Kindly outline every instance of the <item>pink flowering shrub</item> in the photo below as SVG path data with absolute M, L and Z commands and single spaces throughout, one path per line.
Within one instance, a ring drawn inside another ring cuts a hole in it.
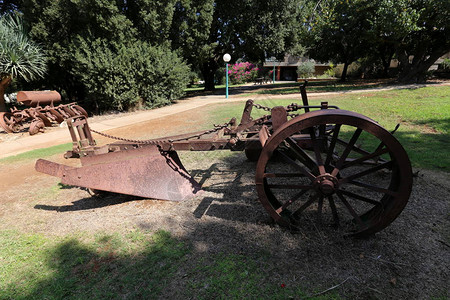
M 240 62 L 242 63 L 237 63 L 229 67 L 228 75 L 230 80 L 232 84 L 237 84 L 255 81 L 255 80 L 258 76 L 259 68 L 249 62 Z

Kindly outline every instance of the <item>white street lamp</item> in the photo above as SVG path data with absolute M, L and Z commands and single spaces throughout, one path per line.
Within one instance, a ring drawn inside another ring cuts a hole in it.
M 231 59 L 231 55 L 227 53 L 223 55 L 223 59 L 226 64 L 226 97 L 228 100 L 228 63 Z

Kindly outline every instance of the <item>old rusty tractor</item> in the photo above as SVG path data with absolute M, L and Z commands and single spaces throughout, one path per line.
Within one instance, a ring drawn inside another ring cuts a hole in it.
M 234 151 L 244 151 L 248 158 L 257 162 L 255 179 L 256 189 L 260 202 L 274 220 L 281 225 L 294 229 L 298 228 L 304 222 L 314 220 L 323 224 L 338 225 L 351 235 L 358 237 L 368 236 L 385 228 L 401 213 L 409 198 L 412 186 L 412 172 L 409 159 L 404 149 L 394 136 L 372 119 L 357 113 L 340 109 L 324 102 L 319 106 L 308 105 L 305 84 L 300 87 L 303 103 L 268 108 L 247 100 L 239 124 L 234 117 L 228 123 L 206 131 L 143 141 L 117 138 L 121 141 L 97 147 L 91 132 L 103 134 L 90 129 L 85 116 L 76 116 L 67 120 L 74 148 L 65 154 L 65 158 L 80 158 L 81 167 L 72 167 L 40 159 L 36 163 L 36 169 L 41 172 L 61 178 L 63 184 L 77 186 L 99 191 L 107 191 L 149 198 L 178 201 L 190 199 L 201 191 L 201 187 L 183 166 L 176 151 L 207 151 L 228 149 Z M 263 109 L 269 114 L 253 119 L 251 115 L 253 109 Z
M 21 91 L 17 93 L 17 99 L 18 103 L 26 107 L 25 109 L 18 109 L 14 106 L 10 112 L 0 112 L 0 126 L 4 129 L 6 133 L 15 133 L 27 128 L 30 135 L 33 135 L 43 131 L 44 127 L 48 127 L 62 123 L 65 119 L 76 116 L 88 116 L 86 111 L 80 106 L 75 103 L 54 105 L 61 101 L 61 95 L 55 91 Z

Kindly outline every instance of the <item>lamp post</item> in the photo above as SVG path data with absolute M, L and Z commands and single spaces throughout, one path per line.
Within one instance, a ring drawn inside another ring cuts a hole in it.
M 227 53 L 223 55 L 223 59 L 226 64 L 226 97 L 228 100 L 228 63 L 231 59 L 231 55 Z
M 275 83 L 275 61 L 273 64 L 273 83 Z
M 266 62 L 272 62 L 273 66 L 273 83 L 275 83 L 276 67 L 275 69 L 276 65 L 276 57 L 273 56 L 271 57 L 267 59 L 266 58 Z

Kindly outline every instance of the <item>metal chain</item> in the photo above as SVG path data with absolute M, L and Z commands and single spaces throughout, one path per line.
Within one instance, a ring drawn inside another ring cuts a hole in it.
M 289 112 L 297 111 L 304 108 L 304 106 L 296 104 L 297 103 L 293 103 L 285 107 L 286 111 Z M 253 103 L 252 106 L 258 109 L 261 109 L 266 111 L 271 112 L 272 109 L 269 107 L 261 105 L 262 104 Z
M 304 106 L 299 105 L 295 103 L 293 103 L 291 104 L 286 107 L 286 111 L 288 112 L 297 111 L 304 108 Z
M 271 108 L 266 106 L 261 105 L 256 103 L 251 104 L 254 105 L 252 106 L 258 109 L 261 109 L 265 111 L 271 112 Z
M 95 133 L 105 137 L 108 138 L 116 140 L 128 142 L 132 143 L 143 144 L 148 144 L 155 145 L 161 142 L 163 140 L 136 140 L 130 139 L 114 136 L 97 131 L 91 128 L 90 130 Z
M 168 143 L 179 141 L 186 141 L 193 138 L 199 138 L 202 136 L 216 132 L 224 128 L 227 128 L 230 124 L 230 122 L 228 122 L 222 125 L 214 125 L 215 128 L 210 130 L 205 131 L 198 134 L 182 138 L 174 139 L 159 139 L 139 140 L 129 139 L 115 136 L 100 132 L 95 130 L 91 128 L 90 130 L 95 133 L 108 138 L 116 140 L 122 141 L 139 144 L 145 144 L 156 145 L 165 142 L 170 142 Z
M 289 114 L 288 112 L 287 116 L 293 118 L 297 117 L 303 114 Z

